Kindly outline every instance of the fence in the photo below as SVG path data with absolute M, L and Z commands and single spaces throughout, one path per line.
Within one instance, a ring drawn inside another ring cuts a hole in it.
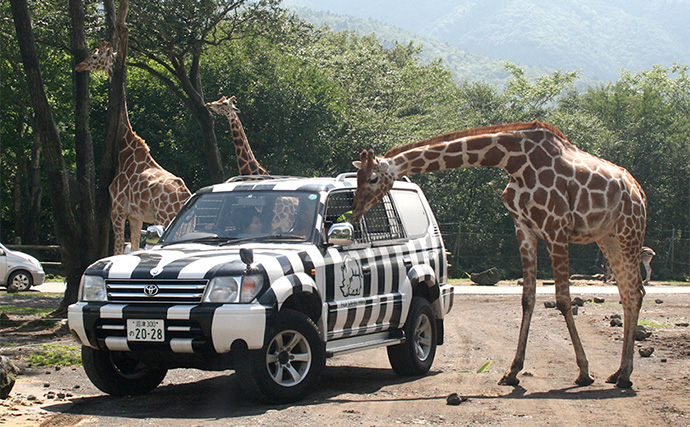
M 464 277 L 466 273 L 473 273 L 496 267 L 502 270 L 504 279 L 516 279 L 522 277 L 522 272 L 517 241 L 513 228 L 497 229 L 488 229 L 483 225 L 460 223 L 443 223 L 439 224 L 447 249 L 451 254 L 449 258 L 450 267 L 449 272 L 451 277 L 456 278 Z M 650 247 L 657 253 L 651 263 L 653 271 L 652 280 L 669 280 L 690 281 L 690 232 L 677 230 L 663 231 L 648 230 L 645 245 Z M 587 274 L 601 273 L 604 258 L 596 244 L 570 246 L 570 273 Z M 60 247 L 56 245 L 7 245 L 8 248 L 21 251 L 34 256 L 41 261 L 46 273 L 63 274 Z M 551 265 L 549 255 L 541 241 L 538 250 L 538 278 L 551 278 Z
M 522 277 L 521 264 L 516 236 L 512 226 L 504 229 L 489 229 L 484 225 L 461 223 L 443 223 L 439 224 L 447 249 L 451 254 L 448 259 L 451 266 L 449 270 L 450 276 L 455 278 L 464 277 L 466 273 L 475 273 L 495 266 L 501 270 L 505 279 L 516 279 Z M 690 232 L 677 230 L 661 231 L 647 230 L 645 245 L 650 247 L 657 253 L 650 264 L 653 271 L 652 280 L 669 280 L 690 281 Z M 570 245 L 570 270 L 572 274 L 594 274 L 603 272 L 604 257 L 597 245 L 593 243 L 588 245 Z M 551 278 L 551 262 L 544 244 L 540 241 L 538 249 L 538 278 Z

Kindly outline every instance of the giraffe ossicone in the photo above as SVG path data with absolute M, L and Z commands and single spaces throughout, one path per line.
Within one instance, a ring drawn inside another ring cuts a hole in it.
M 550 254 L 555 283 L 557 306 L 564 317 L 571 337 L 580 373 L 576 380 L 577 385 L 592 384 L 587 359 L 574 322 L 569 289 L 568 243 L 584 244 L 596 242 L 610 263 L 617 281 L 624 312 L 624 335 L 620 368 L 606 380 L 622 388 L 632 387 L 630 376 L 633 369 L 634 337 L 640 309 L 645 292 L 639 266 L 646 225 L 647 200 L 642 187 L 626 169 L 578 149 L 553 125 L 536 121 L 477 128 L 447 134 L 392 149 L 382 157 L 376 157 L 372 150 L 361 151 L 359 161 L 353 163 L 357 168 L 357 187 L 351 220 L 358 220 L 391 189 L 394 180 L 403 176 L 447 169 L 477 167 L 496 167 L 504 169 L 511 177 L 502 195 L 503 202 L 514 220 L 523 270 L 523 312 L 516 354 L 510 368 L 501 379 L 500 384 L 518 385 L 517 374 L 523 369 L 529 326 L 535 305 L 537 262 L 537 240 L 544 240 Z
M 123 254 L 125 245 L 124 238 L 125 222 L 129 219 L 131 247 L 136 250 L 140 245 L 141 230 L 143 223 L 148 223 L 167 226 L 187 200 L 191 197 L 191 193 L 182 179 L 169 172 L 156 163 L 151 155 L 145 141 L 134 132 L 129 121 L 125 98 L 124 103 L 124 116 L 125 132 L 118 157 L 118 165 L 115 177 L 109 186 L 109 193 L 111 200 L 111 220 L 114 233 L 114 254 Z M 109 42 L 104 42 L 93 54 L 74 67 L 78 71 L 106 71 L 111 78 L 116 53 L 111 50 Z

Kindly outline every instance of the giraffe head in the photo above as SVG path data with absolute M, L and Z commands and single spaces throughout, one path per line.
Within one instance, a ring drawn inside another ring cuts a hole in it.
M 389 192 L 393 185 L 396 175 L 390 159 L 375 156 L 373 150 L 363 150 L 360 154 L 360 160 L 352 163 L 358 169 L 357 174 L 357 187 L 353 205 L 353 213 L 349 220 L 353 221 L 357 221 L 373 206 L 377 203 Z
M 235 104 L 236 99 L 235 96 L 228 97 L 222 96 L 219 100 L 211 102 L 207 102 L 206 105 L 210 110 L 218 114 L 224 115 L 230 118 L 236 115 L 239 110 Z
M 103 70 L 107 71 L 109 76 L 112 76 L 112 71 L 115 59 L 116 53 L 112 51 L 111 47 L 109 42 L 103 42 L 100 47 L 96 48 L 93 54 L 75 66 L 75 70 L 79 72 L 86 71 L 98 71 Z

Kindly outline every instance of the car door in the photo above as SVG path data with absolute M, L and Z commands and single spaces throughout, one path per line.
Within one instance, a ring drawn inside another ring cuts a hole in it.
M 405 277 L 405 268 L 402 253 L 405 239 L 402 228 L 388 196 L 369 211 L 361 221 L 353 224 L 355 231 L 355 240 L 353 244 L 345 246 L 330 246 L 325 253 L 326 277 L 326 297 L 328 309 L 328 340 L 378 332 L 399 326 L 403 307 L 402 287 Z M 338 221 L 342 214 L 351 209 L 354 190 L 331 193 L 327 202 L 325 221 L 327 226 Z

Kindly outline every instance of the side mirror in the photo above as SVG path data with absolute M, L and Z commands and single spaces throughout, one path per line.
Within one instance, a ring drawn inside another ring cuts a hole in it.
M 342 223 L 337 223 L 332 225 L 329 230 L 328 235 L 328 244 L 337 245 L 348 245 L 354 243 L 354 228 L 351 223 L 347 222 Z
M 250 248 L 241 248 L 239 253 L 240 255 L 240 259 L 246 264 L 248 268 L 253 264 L 254 260 L 253 250 Z
M 164 232 L 164 227 L 160 225 L 153 225 L 148 227 L 147 226 L 145 241 L 145 249 L 149 249 L 158 243 Z

